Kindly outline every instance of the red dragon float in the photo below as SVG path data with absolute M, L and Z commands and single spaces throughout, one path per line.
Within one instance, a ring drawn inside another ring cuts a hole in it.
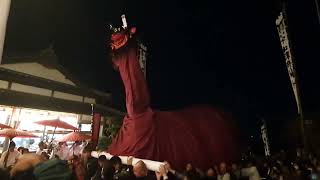
M 111 39 L 112 59 L 115 66 L 119 71 L 125 87 L 127 115 L 123 120 L 123 124 L 107 151 L 111 154 L 116 155 L 133 156 L 139 158 L 161 161 L 167 160 L 176 168 L 181 169 L 189 162 L 200 168 L 207 168 L 218 162 L 225 161 L 233 161 L 239 157 L 240 151 L 238 131 L 232 119 L 230 114 L 226 113 L 220 109 L 211 106 L 203 105 L 197 105 L 174 111 L 158 111 L 150 107 L 150 98 L 146 81 L 138 61 L 138 53 L 137 42 L 135 39 L 135 28 L 123 28 L 112 34 Z

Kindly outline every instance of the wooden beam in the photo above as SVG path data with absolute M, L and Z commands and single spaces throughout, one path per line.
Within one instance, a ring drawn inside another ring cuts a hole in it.
M 48 89 L 55 91 L 59 91 L 71 94 L 87 97 L 100 99 L 104 99 L 104 102 L 107 102 L 108 105 L 111 105 L 111 95 L 109 94 L 104 93 L 103 95 L 96 93 L 92 90 L 78 87 L 58 82 L 38 77 L 23 73 L 10 70 L 3 68 L 0 67 L 0 80 L 4 80 L 12 82 L 33 86 L 41 88 Z
M 73 101 L 66 100 L 50 97 L 20 92 L 4 89 L 0 89 L 0 104 L 4 105 L 21 107 L 37 109 L 49 110 L 53 111 L 73 113 L 91 115 L 92 113 L 91 104 Z M 123 113 L 112 108 L 100 105 L 98 105 L 96 111 L 100 113 L 104 116 L 123 116 Z

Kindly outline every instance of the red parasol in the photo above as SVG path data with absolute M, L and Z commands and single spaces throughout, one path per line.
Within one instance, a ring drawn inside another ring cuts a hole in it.
M 53 138 L 57 128 L 68 129 L 77 130 L 79 129 L 73 126 L 72 125 L 60 120 L 61 119 L 53 119 L 51 120 L 44 120 L 35 122 L 35 123 L 45 126 L 45 127 L 48 126 L 54 127 L 53 133 L 51 139 L 51 141 L 50 144 L 53 140 Z
M 84 141 L 92 138 L 91 137 L 91 136 L 85 134 L 80 132 L 72 132 L 70 133 L 69 133 L 65 135 L 61 138 L 57 139 L 58 142 L 75 141 Z
M 0 130 L 0 137 L 8 137 L 9 139 L 13 139 L 15 137 L 26 138 L 35 137 L 39 137 L 35 135 L 26 131 L 23 131 L 11 128 L 8 128 Z
M 54 119 L 52 120 L 45 120 L 34 122 L 41 125 L 48 126 L 54 127 L 54 132 L 53 132 L 50 144 L 51 144 L 54 138 L 55 132 L 57 127 L 58 128 L 69 129 L 73 130 L 77 130 L 79 129 L 65 122 L 60 120 L 61 119 Z
M 0 129 L 11 128 L 10 126 L 0 123 Z
M 43 120 L 35 122 L 35 123 L 40 125 L 49 126 L 57 128 L 69 129 L 73 130 L 77 130 L 79 129 L 65 122 L 60 120 L 61 119 L 54 119 L 52 120 Z

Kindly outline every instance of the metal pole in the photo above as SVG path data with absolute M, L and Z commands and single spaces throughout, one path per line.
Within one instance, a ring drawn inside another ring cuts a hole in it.
M 42 136 L 41 141 L 44 141 L 46 133 L 46 126 L 44 126 L 43 132 Z
M 53 141 L 53 140 L 57 126 L 56 128 L 55 126 L 52 136 L 50 143 L 50 145 Z

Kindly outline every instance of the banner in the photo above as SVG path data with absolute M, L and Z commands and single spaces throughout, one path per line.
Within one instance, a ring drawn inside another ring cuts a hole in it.
M 138 50 L 139 62 L 141 69 L 144 74 L 144 75 L 146 79 L 146 59 L 147 51 L 147 47 L 142 44 L 143 43 L 138 43 Z
M 100 130 L 101 117 L 102 116 L 98 113 L 93 112 L 92 121 L 92 131 L 91 129 L 92 135 L 92 140 L 94 147 L 96 147 L 98 143 Z
M 268 138 L 267 133 L 267 128 L 266 123 L 263 119 L 262 121 L 261 129 L 261 133 L 262 139 L 264 144 L 265 156 L 269 156 L 271 155 L 270 150 Z
M 292 86 L 292 87 L 297 105 L 298 113 L 300 116 L 302 113 L 301 104 L 299 95 L 298 90 L 296 76 L 295 66 L 293 60 L 292 49 L 291 51 L 288 33 L 287 23 L 285 9 L 283 9 L 283 10 L 278 17 L 276 21 L 277 28 L 280 40 L 284 55 L 286 64 L 287 66 L 288 72 Z

